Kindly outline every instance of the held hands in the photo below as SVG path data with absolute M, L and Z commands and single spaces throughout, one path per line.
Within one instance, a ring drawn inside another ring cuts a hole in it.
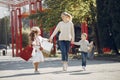
M 48 42 L 52 42 L 51 43 L 53 42 L 51 37 L 50 39 L 49 37 Z
M 74 44 L 74 41 L 71 41 L 71 44 Z

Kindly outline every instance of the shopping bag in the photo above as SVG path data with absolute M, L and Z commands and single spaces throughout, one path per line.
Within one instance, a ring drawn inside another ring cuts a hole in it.
M 51 51 L 53 47 L 53 43 L 47 41 L 43 41 L 41 44 L 41 45 L 43 48 L 43 50 L 42 51 L 46 53 L 50 54 Z
M 28 46 L 24 48 L 19 54 L 20 57 L 26 61 L 27 61 L 32 57 L 31 53 L 32 55 L 32 50 L 33 50 L 32 46 Z

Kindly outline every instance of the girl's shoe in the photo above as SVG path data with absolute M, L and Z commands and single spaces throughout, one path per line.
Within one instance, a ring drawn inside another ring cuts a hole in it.
M 34 71 L 35 74 L 40 74 L 40 72 L 38 71 Z

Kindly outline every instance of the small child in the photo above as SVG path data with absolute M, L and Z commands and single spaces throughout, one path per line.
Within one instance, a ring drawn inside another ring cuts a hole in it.
M 41 44 L 43 40 L 47 40 L 47 39 L 40 36 L 41 32 L 39 28 L 39 27 L 34 26 L 32 27 L 29 37 L 30 35 L 30 39 L 33 49 L 32 54 L 32 58 L 34 67 L 34 71 L 35 69 L 34 73 L 39 73 L 38 68 L 39 68 L 39 64 L 44 61 L 44 57 L 42 51 L 40 49 L 41 47 L 42 49 Z
M 85 69 L 86 65 L 86 62 L 88 53 L 89 45 L 89 41 L 87 39 L 86 41 L 87 35 L 86 33 L 82 33 L 81 36 L 81 40 L 78 42 L 74 42 L 75 45 L 80 45 L 80 50 L 82 58 L 82 66 L 83 70 L 87 70 Z

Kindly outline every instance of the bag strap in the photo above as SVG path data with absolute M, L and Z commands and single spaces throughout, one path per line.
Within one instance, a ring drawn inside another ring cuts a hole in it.
M 37 44 L 41 47 L 42 47 L 40 41 L 40 40 L 37 36 L 36 40 L 36 44 L 38 40 L 40 42 Z

